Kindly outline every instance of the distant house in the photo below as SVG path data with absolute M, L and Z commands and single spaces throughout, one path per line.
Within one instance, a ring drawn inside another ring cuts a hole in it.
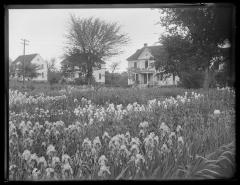
M 164 72 L 161 68 L 161 66 L 159 70 L 156 70 L 155 65 L 155 58 L 165 54 L 165 50 L 164 50 L 163 46 L 157 45 L 159 46 L 148 46 L 145 43 L 143 48 L 137 50 L 134 54 L 127 58 L 128 64 L 128 70 L 129 74 L 128 79 L 128 85 L 132 85 L 135 84 L 141 87 L 147 86 L 150 85 L 176 85 L 179 80 L 178 76 L 173 77 L 173 75 L 169 75 L 168 77 L 164 78 Z
M 22 66 L 24 62 L 24 65 L 35 64 L 39 66 L 39 69 L 36 71 L 40 74 L 38 76 L 32 79 L 32 80 L 37 81 L 47 81 L 47 75 L 48 71 L 47 68 L 47 64 L 39 54 L 31 54 L 27 55 L 23 55 L 19 56 L 13 61 L 11 65 L 12 65 L 15 70 L 15 73 L 9 77 L 12 78 L 22 80 L 23 77 L 19 73 L 19 68 L 21 64 Z M 28 80 L 27 78 L 26 80 Z
M 81 76 L 82 76 L 82 72 L 80 68 L 78 67 L 80 66 L 75 66 L 67 65 L 65 64 L 68 64 L 69 63 L 67 59 L 66 59 L 61 62 L 61 66 L 62 65 L 66 65 L 68 69 L 69 67 L 67 80 L 69 81 L 73 81 Z M 105 85 L 105 80 L 106 66 L 104 61 L 102 61 L 102 64 L 97 67 L 93 67 L 93 76 L 95 80 L 95 82 L 100 83 L 104 83 Z

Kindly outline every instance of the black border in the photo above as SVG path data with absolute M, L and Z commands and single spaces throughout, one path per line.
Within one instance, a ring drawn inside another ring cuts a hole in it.
M 158 2 L 150 0 L 146 1 L 138 2 L 130 0 L 124 1 L 116 1 L 118 0 L 106 2 L 96 0 L 87 2 L 77 1 L 68 0 L 66 5 L 66 1 L 60 0 L 41 1 L 21 0 L 3 0 L 3 14 L 4 36 L 4 50 L 3 54 L 4 68 L 0 68 L 5 71 L 0 74 L 4 74 L 3 78 L 4 80 L 4 102 L 3 106 L 4 112 L 4 127 L 3 132 L 4 140 L 4 168 L 2 168 L 4 172 L 1 174 L 4 174 L 4 182 L 11 182 L 5 179 L 6 174 L 8 178 L 8 154 L 9 156 L 8 147 L 8 127 L 9 113 L 8 100 L 9 96 L 8 94 L 9 84 L 8 77 L 9 67 L 7 62 L 9 57 L 8 36 L 8 8 L 21 9 L 25 8 L 27 9 L 31 8 L 32 9 L 47 9 L 80 8 L 152 8 L 182 6 L 202 6 L 206 3 L 220 3 L 219 6 L 231 5 L 235 7 L 236 23 L 236 29 L 234 35 L 237 41 L 238 19 L 238 4 L 233 1 L 220 1 L 216 2 L 210 1 L 205 1 L 201 3 L 192 1 L 188 1 L 180 2 L 178 1 L 174 2 L 164 1 Z M 171 183 L 177 182 L 192 183 L 201 182 L 205 183 L 209 181 L 210 182 L 237 182 L 238 178 L 238 167 L 235 175 L 236 175 L 233 179 L 219 180 L 187 180 L 179 181 L 181 180 L 173 181 L 167 181 L 163 180 L 163 182 Z M 235 61 L 238 61 L 236 56 L 238 53 L 238 42 L 235 42 L 235 49 L 234 54 Z M 112 182 L 110 181 L 88 181 L 91 183 L 108 182 Z M 64 182 L 79 183 L 79 181 L 57 181 L 58 182 Z M 237 62 L 233 64 L 233 70 L 237 70 Z M 235 83 L 236 91 L 236 106 L 237 104 L 237 83 Z M 45 183 L 50 182 L 52 183 L 56 181 L 37 181 Z M 237 142 L 236 145 L 236 157 L 238 152 Z M 240 141 L 239 140 L 237 134 L 236 135 L 236 142 Z M 160 182 L 155 180 L 149 180 L 149 182 Z M 137 180 L 133 182 L 145 182 Z M 121 182 L 125 182 L 129 183 L 129 181 L 118 181 Z M 237 108 L 236 110 L 236 120 L 237 118 Z M 236 132 L 238 126 L 236 123 Z M 237 156 L 236 161 L 237 162 L 239 161 Z M 21 181 L 25 183 L 30 181 Z

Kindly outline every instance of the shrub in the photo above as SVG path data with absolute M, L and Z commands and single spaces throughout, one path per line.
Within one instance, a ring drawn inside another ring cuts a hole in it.
M 59 82 L 61 78 L 61 76 L 59 72 L 55 72 L 51 71 L 49 72 L 48 73 L 48 83 L 49 81 L 50 85 L 55 84 Z
M 205 73 L 196 71 L 194 72 L 183 72 L 180 79 L 179 86 L 190 89 L 191 88 L 195 89 L 200 88 L 202 87 L 204 80 L 204 74 Z
M 73 84 L 78 85 L 87 85 L 87 82 L 84 77 L 80 77 L 75 79 L 74 80 Z
M 226 72 L 222 71 L 224 72 L 218 72 L 215 77 L 216 84 L 221 87 L 224 87 L 228 84 L 230 86 L 234 85 L 232 84 L 230 79 L 229 78 L 226 74 Z

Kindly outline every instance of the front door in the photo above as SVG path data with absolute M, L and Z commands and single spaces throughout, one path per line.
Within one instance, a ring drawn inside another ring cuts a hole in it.
M 144 74 L 144 84 L 147 84 L 147 74 Z
M 152 74 L 149 73 L 148 76 L 148 84 L 152 83 L 151 82 L 151 78 Z

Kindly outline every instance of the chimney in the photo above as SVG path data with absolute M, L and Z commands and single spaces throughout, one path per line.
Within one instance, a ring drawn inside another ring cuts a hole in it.
M 144 47 L 147 47 L 147 43 L 144 43 Z

